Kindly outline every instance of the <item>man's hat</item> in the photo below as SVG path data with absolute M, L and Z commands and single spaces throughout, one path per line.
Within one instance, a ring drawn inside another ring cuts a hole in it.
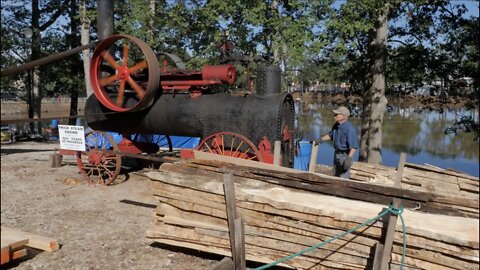
M 350 113 L 349 109 L 343 106 L 341 107 L 340 107 L 332 111 L 336 114 L 341 114 L 345 116 L 345 117 L 349 117 Z

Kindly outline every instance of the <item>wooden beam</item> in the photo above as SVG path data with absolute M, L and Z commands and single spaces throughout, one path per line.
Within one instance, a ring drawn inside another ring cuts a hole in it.
M 246 265 L 245 238 L 245 225 L 242 219 L 240 218 L 236 218 L 235 221 L 235 252 L 236 250 L 235 259 L 235 270 L 244 270 L 246 269 Z
M 215 161 L 238 165 L 242 166 L 246 166 L 252 168 L 258 168 L 262 169 L 264 168 L 273 170 L 286 172 L 290 172 L 294 173 L 299 171 L 294 169 L 261 162 L 243 159 L 210 153 L 206 152 L 199 151 L 193 150 L 195 160 L 196 159 L 208 161 Z
M 274 146 L 274 155 L 273 164 L 277 166 L 281 166 L 281 141 L 275 141 Z
M 10 228 L 3 226 L 1 228 L 2 237 L 7 234 L 15 239 L 28 239 L 28 241 L 25 245 L 29 247 L 42 250 L 51 252 L 59 249 L 59 245 L 57 240 L 43 236 Z
M 229 161 L 209 160 L 191 160 L 185 164 L 192 167 L 197 166 L 217 173 L 225 167 L 232 171 L 237 177 L 245 177 L 291 188 L 296 188 L 309 191 L 357 200 L 383 204 L 388 204 L 392 202 L 392 198 L 395 197 L 402 199 L 402 203 L 405 208 L 415 208 L 421 205 L 421 208 L 417 211 L 439 214 L 468 217 L 478 218 L 478 213 L 472 213 L 469 211 L 465 211 L 453 205 L 442 202 L 449 195 L 439 195 L 423 191 L 408 190 L 362 182 L 354 181 L 344 181 L 340 178 L 316 173 L 311 173 L 263 163 L 235 158 L 231 158 L 243 163 L 230 163 Z M 461 203 L 471 203 L 471 207 L 479 207 L 469 200 L 461 199 Z M 257 165 L 250 167 L 250 163 Z M 212 156 L 221 156 L 219 155 L 209 154 Z
M 234 188 L 233 173 L 227 173 L 223 175 L 225 200 L 226 205 L 227 217 L 229 232 L 229 237 L 232 255 L 234 265 L 236 266 L 238 263 L 236 259 L 237 250 L 236 252 L 235 234 L 235 219 L 237 218 L 237 214 L 235 194 Z
M 59 154 L 55 153 L 49 156 L 50 167 L 53 168 L 61 167 L 62 165 L 62 160 L 63 156 Z
M 378 270 L 382 269 L 380 267 L 381 259 L 384 247 L 384 245 L 379 242 L 378 241 L 375 245 L 375 249 L 374 258 L 372 269 L 374 270 Z
M 382 254 L 380 266 L 379 270 L 382 269 L 387 269 L 392 249 L 393 241 L 397 220 L 397 215 L 390 214 L 389 217 L 387 230 L 385 238 L 384 247 Z M 403 171 L 405 165 L 406 159 L 406 153 L 401 153 L 398 167 L 394 182 L 394 188 L 401 188 L 401 182 Z M 393 206 L 396 208 L 400 207 L 401 200 L 397 198 L 393 198 Z
M 319 145 L 314 142 L 312 144 L 312 148 L 309 165 L 309 172 L 315 172 L 316 163 L 318 152 Z

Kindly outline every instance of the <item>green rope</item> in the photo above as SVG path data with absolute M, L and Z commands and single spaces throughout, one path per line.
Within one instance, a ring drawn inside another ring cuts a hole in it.
M 301 255 L 312 250 L 327 244 L 348 234 L 353 232 L 362 227 L 381 218 L 389 213 L 400 216 L 402 222 L 403 238 L 403 252 L 400 270 L 404 269 L 403 268 L 406 252 L 406 229 L 404 221 L 402 215 L 403 211 L 403 207 L 401 206 L 397 208 L 390 204 L 387 209 L 374 218 L 368 220 L 347 231 L 342 233 L 327 240 L 323 242 L 317 244 L 301 251 L 287 256 L 278 260 L 263 266 L 253 269 L 256 270 L 262 270 L 276 265 L 293 258 Z

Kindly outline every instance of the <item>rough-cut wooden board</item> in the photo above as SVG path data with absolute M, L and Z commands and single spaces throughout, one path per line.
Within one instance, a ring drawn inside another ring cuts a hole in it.
M 1 248 L 1 255 L 0 264 L 4 264 L 9 262 L 10 260 L 10 246 L 6 245 L 2 245 Z
M 23 252 L 15 253 L 15 252 L 21 249 L 27 244 L 28 240 L 29 239 L 23 238 L 17 238 L 15 237 L 17 236 L 6 233 L 4 233 L 2 229 L 1 236 L 1 261 L 0 259 L 1 264 L 3 264 L 8 263 L 11 259 L 15 259 L 21 256 Z
M 55 251 L 59 249 L 59 245 L 57 240 L 43 236 L 11 228 L 3 226 L 1 228 L 2 239 L 4 234 L 8 235 L 14 239 L 28 239 L 26 246 L 33 248 L 51 252 Z
M 285 233 L 291 233 L 316 239 L 328 239 L 345 231 L 331 228 L 325 228 L 321 226 L 324 224 L 318 223 L 313 225 L 306 222 L 297 222 L 289 218 L 285 218 L 278 216 L 273 216 L 245 209 L 241 209 L 241 216 L 244 217 L 249 226 L 270 228 Z M 478 261 L 478 251 L 470 249 L 461 248 L 455 245 L 450 245 L 430 239 L 409 234 L 408 237 L 409 246 L 414 247 L 418 247 L 421 249 L 432 250 L 471 261 Z M 220 228 L 226 228 L 226 221 L 222 218 L 204 215 L 205 212 L 210 212 L 202 209 L 198 209 L 201 213 L 180 209 L 166 203 L 160 203 L 157 208 L 158 220 L 163 221 L 165 215 L 173 215 L 184 219 L 197 221 L 202 220 L 202 223 L 205 228 L 215 228 L 220 231 Z M 351 234 L 334 241 L 340 245 L 367 253 L 368 254 L 377 241 L 372 236 L 368 237 L 362 237 L 362 234 Z M 397 234 L 395 241 L 400 244 L 403 240 L 401 236 Z M 189 197 L 196 198 L 196 196 L 182 190 L 181 192 Z M 172 194 L 176 191 L 166 191 L 167 194 Z M 396 252 L 401 253 L 400 246 Z
M 219 209 L 212 213 L 213 209 L 207 208 L 201 208 L 201 205 L 204 204 L 209 207 L 212 207 L 212 201 L 208 201 L 208 199 L 201 200 L 201 196 L 186 191 L 186 189 L 190 187 L 185 187 L 180 191 L 180 194 L 184 194 L 185 198 L 193 198 L 190 206 L 185 205 L 185 207 L 192 207 L 192 209 L 201 213 L 218 216 L 225 218 L 225 213 L 221 206 L 214 207 L 217 209 Z M 338 222 L 333 223 L 324 217 L 322 220 L 316 219 L 309 222 L 319 222 L 319 224 L 327 225 L 332 226 L 341 226 L 338 228 L 348 228 L 347 226 L 354 227 L 356 223 L 349 225 L 343 221 L 343 224 Z M 308 218 L 313 217 L 310 215 L 300 215 L 300 213 L 283 210 L 276 210 L 279 215 L 295 216 L 300 220 L 308 221 Z M 250 204 L 255 206 L 259 211 L 268 211 L 272 212 L 276 209 L 258 209 L 258 206 L 255 204 Z M 420 246 L 423 245 L 428 245 L 428 241 L 423 240 L 419 240 L 418 242 Z M 413 235 L 409 236 L 409 242 L 416 238 Z M 171 179 L 175 178 L 173 175 L 168 175 L 167 179 Z M 165 190 L 166 193 L 173 194 L 172 190 Z M 401 235 L 397 236 L 397 241 L 401 241 Z M 412 230 L 409 230 L 409 234 L 412 234 L 416 231 Z M 373 234 L 376 235 L 380 234 L 380 231 L 378 231 Z M 198 179 L 205 183 L 206 179 Z M 244 206 L 242 202 L 241 207 L 248 207 L 248 205 Z M 317 205 L 322 205 L 326 203 L 320 203 Z M 163 189 L 160 186 L 159 190 Z M 430 244 L 435 246 L 435 243 Z M 169 200 L 162 200 L 166 202 Z M 176 204 L 177 202 L 170 202 Z M 315 214 L 315 211 L 311 213 Z M 365 221 L 362 218 L 361 221 Z M 455 252 L 461 252 L 460 250 Z M 171 198 L 173 195 L 170 195 Z M 219 200 L 221 197 L 218 197 Z M 208 182 L 206 185 L 208 186 Z
M 300 171 L 294 169 L 265 163 L 242 159 L 226 156 L 205 152 L 197 151 L 193 151 L 195 159 L 206 160 L 226 162 L 233 164 L 241 165 L 250 167 L 255 168 L 262 168 L 271 169 L 279 171 L 295 173 Z
M 28 243 L 28 238 L 23 237 L 23 238 L 11 234 L 5 233 L 4 233 L 2 229 L 1 240 L 1 246 L 2 248 L 6 246 L 7 246 L 12 250 L 16 250 L 23 247 L 24 246 Z
M 425 190 L 431 192 L 443 192 L 471 194 L 478 196 L 479 190 L 479 179 L 470 175 L 432 167 L 407 163 L 402 181 L 403 187 L 407 189 L 420 190 Z M 393 185 L 393 179 L 395 168 L 358 162 L 355 162 L 351 169 L 351 179 L 373 183 L 378 183 L 384 185 Z
M 213 166 L 213 161 L 194 164 L 162 165 L 161 172 L 148 174 L 157 174 L 151 181 L 152 190 L 159 202 L 157 209 L 157 226 L 149 231 L 148 237 L 155 241 L 165 243 L 171 240 L 181 246 L 204 246 L 225 251 L 229 249 L 225 204 L 221 181 L 223 173 L 231 170 L 235 175 L 235 188 L 237 192 L 237 204 L 239 216 L 245 221 L 245 233 L 247 258 L 260 258 L 266 262 L 275 260 L 351 228 L 380 212 L 382 205 L 319 194 L 314 191 L 307 191 L 282 185 L 278 185 L 278 181 L 264 181 L 264 178 L 277 177 L 280 173 L 272 173 L 270 169 L 252 168 L 253 173 L 237 165 L 225 168 Z M 471 235 L 478 237 L 478 219 L 444 216 L 405 210 L 404 215 L 407 226 L 407 269 L 478 269 L 478 240 Z M 365 269 L 366 260 L 370 261 L 371 249 L 381 234 L 382 222 L 377 223 L 353 237 L 340 239 L 327 248 L 323 247 L 288 264 L 295 267 L 306 269 L 315 266 L 320 269 Z M 394 238 L 391 269 L 398 269 L 398 264 L 401 260 L 402 240 L 401 232 L 397 231 Z M 285 180 L 293 175 L 293 181 L 306 181 L 311 184 L 311 176 L 303 178 L 302 173 L 283 172 Z M 435 199 L 442 199 L 448 202 L 456 203 L 453 198 L 441 196 Z M 364 204 L 375 205 L 375 211 L 369 210 L 365 212 Z M 322 260 L 325 256 L 329 256 L 329 260 Z M 323 201 L 318 199 L 325 197 Z
M 22 248 L 24 249 L 17 250 L 13 252 L 12 253 L 12 259 L 15 260 L 23 257 L 28 255 L 27 249 L 26 248 Z
M 461 173 L 450 170 L 444 169 L 439 169 L 433 168 L 429 166 L 425 166 L 411 163 L 406 163 L 406 167 L 409 167 L 427 171 L 437 172 L 438 173 L 450 175 L 464 178 L 472 180 L 478 180 L 478 178 L 464 173 Z
M 344 181 L 339 178 L 323 175 L 300 172 L 293 174 L 263 169 L 253 168 L 230 164 L 226 165 L 228 168 L 218 168 L 226 163 L 215 161 L 193 161 L 186 164 L 188 166 L 200 166 L 206 170 L 201 171 L 196 168 L 185 168 L 185 166 L 176 166 L 172 164 L 165 164 L 161 166 L 170 166 L 167 170 L 183 173 L 192 173 L 197 172 L 201 175 L 210 175 L 207 170 L 215 172 L 219 174 L 226 170 L 231 170 L 237 176 L 278 184 L 293 188 L 297 188 L 325 194 L 338 196 L 357 200 L 374 202 L 384 204 L 389 204 L 392 198 L 397 198 L 402 199 L 404 207 L 410 208 L 414 208 L 421 204 L 421 211 L 471 217 L 478 217 L 478 203 L 456 196 L 441 195 L 441 200 L 437 199 L 434 194 L 418 191 L 404 190 L 392 187 L 386 187 L 367 183 L 348 181 Z M 463 205 L 451 205 L 446 202 L 451 202 Z M 471 209 L 463 209 L 467 204 Z M 207 164 L 211 167 L 206 168 Z
M 290 215 L 295 215 L 292 211 L 309 214 L 330 216 L 334 213 L 346 213 L 351 212 L 352 205 L 355 205 L 355 214 L 349 216 L 349 220 L 355 221 L 360 223 L 377 215 L 383 206 L 366 202 L 354 201 L 348 199 L 329 196 L 309 192 L 297 191 L 285 188 L 276 187 L 267 189 L 249 188 L 240 188 L 241 192 L 237 195 L 237 199 L 255 202 L 260 205 L 271 205 L 280 210 L 288 209 Z M 460 217 L 454 217 L 448 218 L 448 223 L 443 222 L 446 218 L 441 215 L 431 215 L 425 214 L 415 211 L 405 210 L 404 215 L 404 219 L 408 221 L 410 233 L 414 233 L 418 230 L 419 234 L 436 239 L 443 240 L 468 246 L 471 245 L 478 247 L 479 237 L 478 220 Z M 163 179 L 177 185 L 188 187 L 197 189 L 222 195 L 221 182 L 216 184 L 206 177 L 197 176 L 196 178 L 186 177 L 182 174 L 173 172 L 150 172 L 146 175 L 152 179 Z M 398 223 L 397 230 L 402 229 Z M 164 168 L 170 168 L 172 165 L 168 165 Z M 475 242 L 470 243 L 471 238 Z

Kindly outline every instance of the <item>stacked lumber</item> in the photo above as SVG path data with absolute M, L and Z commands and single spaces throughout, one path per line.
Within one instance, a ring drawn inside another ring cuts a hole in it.
M 402 204 L 414 205 L 424 198 L 422 211 L 405 210 L 403 214 L 407 232 L 407 249 L 404 269 L 478 269 L 479 257 L 479 219 L 454 214 L 464 215 L 459 211 L 445 208 L 435 203 L 436 197 L 428 193 L 342 180 L 338 178 L 283 169 L 277 171 L 272 168 L 264 169 L 212 161 L 193 160 L 176 164 L 163 164 L 158 172 L 147 172 L 153 193 L 158 200 L 155 222 L 147 232 L 147 237 L 161 243 L 200 250 L 231 257 L 226 207 L 223 186 L 223 175 L 226 171 L 234 173 L 237 214 L 245 223 L 245 251 L 247 260 L 268 263 L 303 250 L 346 231 L 378 215 L 386 206 L 383 195 L 394 196 L 402 200 Z M 372 269 L 376 245 L 382 238 L 387 223 L 381 220 L 318 248 L 284 262 L 283 265 L 300 269 Z M 390 265 L 390 269 L 400 269 L 403 240 L 400 222 L 396 227 Z
M 404 169 L 401 182 L 402 189 L 423 191 L 441 196 L 445 196 L 461 198 L 465 200 L 469 200 L 475 203 L 476 207 L 471 207 L 459 205 L 455 205 L 456 198 L 453 202 L 444 202 L 458 209 L 479 215 L 478 202 L 479 204 L 479 178 L 466 174 L 447 169 L 443 169 L 429 165 L 419 165 L 410 163 L 406 163 Z M 379 165 L 355 162 L 351 169 L 351 174 L 350 178 L 354 180 L 387 186 L 393 186 L 396 168 Z
M 27 254 L 27 250 L 25 246 L 28 241 L 29 240 L 25 238 L 23 239 L 13 239 L 8 236 L 4 236 L 2 233 L 1 242 L 1 263 L 2 265 L 9 262 L 13 260 L 19 259 L 26 256 Z
M 38 249 L 51 252 L 59 249 L 59 245 L 57 240 L 35 234 L 30 233 L 7 227 L 3 226 L 1 228 L 1 263 L 2 265 L 11 261 L 28 256 L 27 247 Z

